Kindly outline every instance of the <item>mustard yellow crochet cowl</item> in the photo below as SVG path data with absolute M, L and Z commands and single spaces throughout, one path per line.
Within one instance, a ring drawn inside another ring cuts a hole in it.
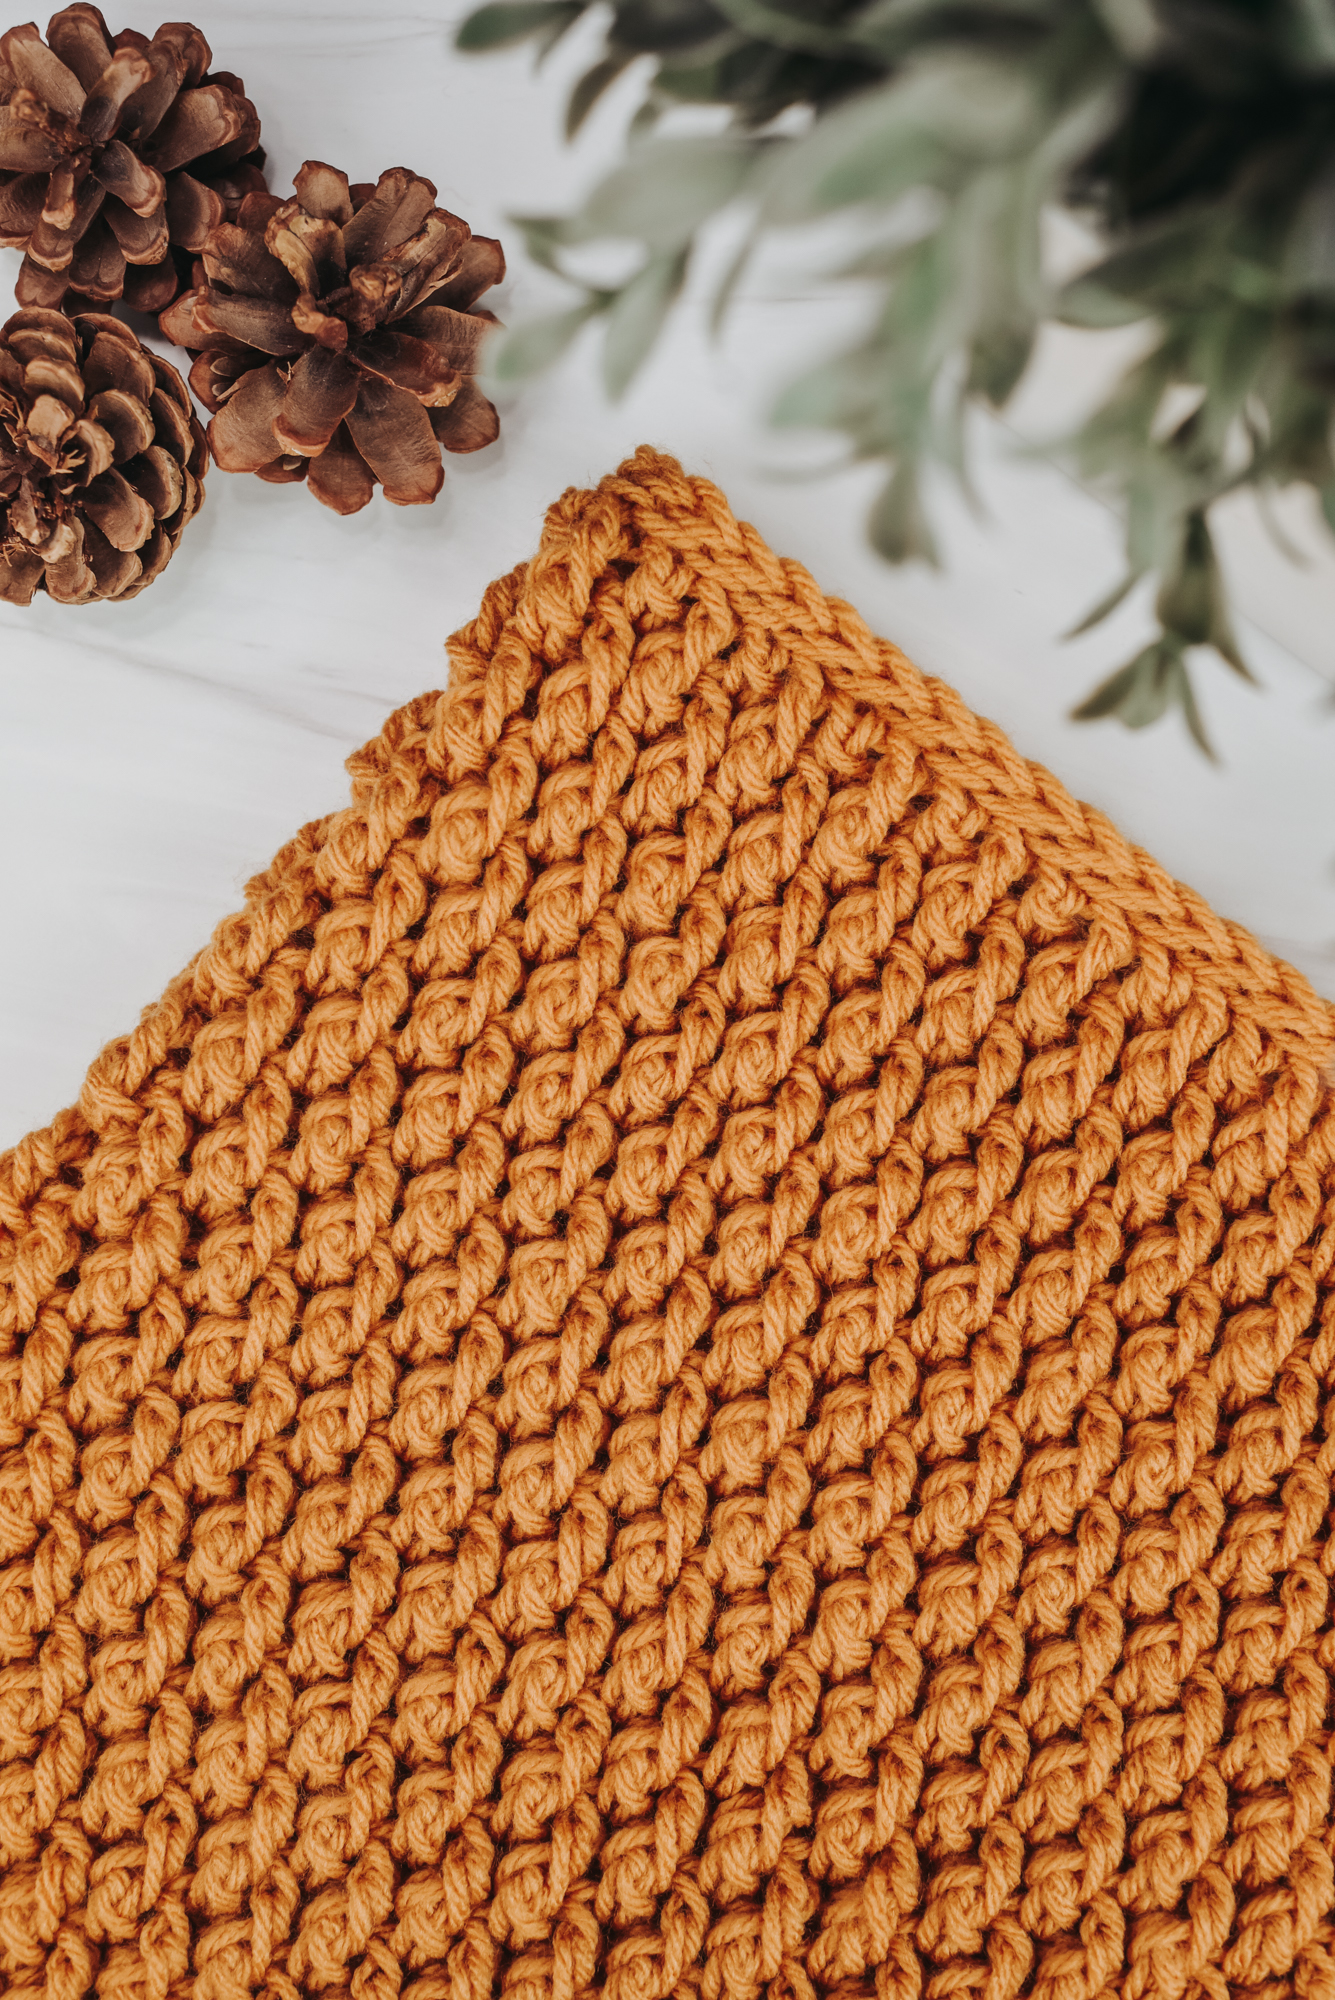
M 0 1992 L 17 2000 L 489 2000 L 1335 2000 L 1331 1799 L 1335 1182 L 1332 1013 L 1299 978 L 1181 887 L 732 517 L 717 490 L 646 450 L 597 488 L 557 502 L 534 561 L 495 585 L 452 649 L 452 684 L 403 708 L 352 762 L 352 804 L 301 831 L 139 1026 L 95 1062 L 78 1105 L 0 1160 Z

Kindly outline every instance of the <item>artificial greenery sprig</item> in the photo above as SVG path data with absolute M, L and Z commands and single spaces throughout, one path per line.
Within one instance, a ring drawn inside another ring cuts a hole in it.
M 1210 508 L 1230 491 L 1310 482 L 1335 529 L 1335 0 L 781 0 L 616 0 L 601 57 L 574 88 L 570 129 L 636 56 L 656 59 L 624 161 L 572 216 L 521 219 L 531 254 L 573 283 L 569 252 L 600 239 L 632 239 L 643 253 L 631 277 L 616 286 L 582 285 L 571 309 L 516 329 L 496 352 L 495 373 L 514 379 L 550 366 L 589 319 L 605 321 L 604 375 L 619 394 L 649 351 L 678 295 L 705 224 L 736 205 L 749 217 L 744 249 L 718 287 L 718 316 L 760 238 L 844 212 L 866 228 L 868 248 L 846 271 L 880 287 L 872 331 L 789 386 L 775 420 L 832 427 L 888 472 L 869 525 L 875 545 L 891 559 L 936 558 L 922 476 L 934 461 L 967 476 L 964 417 L 971 403 L 1004 409 L 1024 374 L 1045 320 L 1095 328 L 1146 322 L 1153 338 L 1101 408 L 1061 447 L 1082 475 L 1118 498 L 1126 524 L 1127 576 L 1077 629 L 1097 624 L 1142 578 L 1157 577 L 1158 636 L 1074 711 L 1143 727 L 1176 706 L 1203 747 L 1208 747 L 1185 655 L 1206 646 L 1245 676 L 1209 527 Z M 550 47 L 592 0 L 492 0 L 464 22 L 459 46 L 478 50 L 529 37 Z M 1043 217 L 1062 206 L 1095 228 L 1103 254 L 1078 280 L 1055 284 L 1042 257 Z M 710 136 L 674 136 L 663 114 L 684 102 L 730 106 L 727 128 Z

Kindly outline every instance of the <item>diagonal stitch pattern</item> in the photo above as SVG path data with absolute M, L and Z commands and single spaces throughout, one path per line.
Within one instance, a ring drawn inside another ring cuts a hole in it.
M 339 2000 L 815 2000 L 1333 2000 L 1331 1803 L 1335 1182 L 1332 1014 L 1299 978 L 1185 890 L 732 517 L 716 489 L 643 450 L 614 477 L 553 507 L 537 557 L 495 586 L 453 648 L 451 688 L 408 705 L 352 763 L 353 804 L 299 833 L 138 1028 L 94 1063 L 78 1106 L 0 1159 L 0 1984 L 22 2000 Z

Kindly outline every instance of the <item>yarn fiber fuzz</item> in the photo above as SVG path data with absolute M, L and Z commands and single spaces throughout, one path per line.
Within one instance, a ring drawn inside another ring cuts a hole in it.
M 451 688 L 403 707 L 352 764 L 352 805 L 301 831 L 138 1028 L 94 1063 L 79 1104 L 0 1161 L 3 1459 L 0 1469 L 0 1963 L 7 1995 L 388 2000 L 668 2000 L 1013 2000 L 1329 2000 L 1335 1989 L 1330 1797 L 1335 1343 L 1333 1016 L 1299 977 L 1209 910 L 731 516 L 718 491 L 646 450 L 597 488 L 556 503 L 535 560 L 494 585 L 454 647 Z

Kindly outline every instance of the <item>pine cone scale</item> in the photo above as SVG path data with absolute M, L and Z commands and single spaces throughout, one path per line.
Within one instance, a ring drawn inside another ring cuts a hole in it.
M 56 462 L 59 442 L 62 435 L 75 420 L 76 410 L 70 408 L 58 398 L 44 392 L 36 397 L 28 412 L 26 440 L 34 453 L 53 466 Z
M 78 210 L 78 195 L 81 187 L 73 168 L 66 164 L 54 170 L 49 178 L 43 204 L 41 220 L 54 228 L 67 231 L 73 224 Z
M 236 220 L 212 231 L 202 253 L 203 282 L 161 316 L 161 330 L 196 354 L 190 383 L 214 414 L 210 436 L 219 465 L 281 482 L 307 478 L 316 497 L 342 514 L 366 504 L 378 480 L 397 505 L 427 504 L 443 485 L 442 450 L 475 451 L 499 433 L 495 410 L 471 385 L 483 333 L 496 323 L 492 314 L 464 309 L 505 270 L 500 245 L 487 238 L 475 243 L 463 220 L 435 206 L 434 185 L 402 168 L 388 169 L 373 189 L 356 186 L 327 164 L 309 160 L 295 176 L 296 195 L 287 201 L 256 193 L 243 203 Z M 436 420 L 461 398 L 459 415 L 447 424 Z
M 88 391 L 94 394 L 110 390 L 120 391 L 147 408 L 155 387 L 154 374 L 146 354 L 128 347 L 125 342 L 99 331 L 95 337 L 83 368 L 83 379 Z
M 350 273 L 349 282 L 360 309 L 356 320 L 349 319 L 362 331 L 405 312 L 436 287 L 447 283 L 462 244 L 456 232 L 444 226 L 445 221 L 454 222 L 453 218 L 434 219 L 403 246 L 398 257 L 382 257 L 371 264 L 359 266 Z
M 94 178 L 108 192 L 139 217 L 152 217 L 168 198 L 168 184 L 159 170 L 143 161 L 120 140 L 113 139 L 102 149 Z
M 413 175 L 408 169 L 396 168 L 382 175 L 374 193 L 353 215 L 342 231 L 348 264 L 371 263 L 381 258 L 391 244 L 402 244 L 420 228 L 433 207 L 437 193 L 433 183 Z
M 135 595 L 164 568 L 200 501 L 206 455 L 203 434 L 190 411 L 188 393 L 175 369 L 148 353 L 126 325 L 105 316 L 28 309 L 15 314 L 0 330 L 0 599 L 26 605 L 39 587 L 58 602 L 77 603 Z
M 307 161 L 294 178 L 296 196 L 306 217 L 335 224 L 340 232 L 352 219 L 354 213 L 347 175 L 321 162 Z
M 237 387 L 221 404 L 209 427 L 209 443 L 217 464 L 225 471 L 255 472 L 279 455 L 273 425 L 283 405 L 286 386 L 274 362 L 243 374 Z
M 359 373 L 344 356 L 317 345 L 301 353 L 288 378 L 278 414 L 273 422 L 273 435 L 281 448 L 309 458 L 327 447 L 333 435 L 357 402 L 361 381 Z
M 179 385 L 182 392 L 179 400 L 174 390 L 170 396 L 161 388 L 155 388 L 150 404 L 158 442 L 182 468 L 187 498 L 193 489 L 191 483 L 201 480 L 208 455 L 202 453 L 198 470 L 195 461 L 195 428 L 197 421 L 183 385 Z M 137 478 L 137 470 L 132 465 L 126 475 Z
M 87 204 L 81 228 L 76 232 L 72 225 L 79 215 L 76 208 L 65 223 L 59 219 L 61 210 L 53 215 L 49 201 L 38 218 L 27 246 L 29 256 L 50 271 L 64 271 L 72 261 L 77 243 L 82 237 L 105 197 L 104 191 L 93 182 L 84 185 L 92 188 L 95 199 Z
M 78 419 L 73 427 L 84 455 L 85 468 L 89 482 L 111 467 L 115 458 L 115 444 L 107 430 L 87 415 Z
M 44 44 L 34 23 L 9 28 L 0 39 L 0 52 L 23 88 L 48 106 L 61 119 L 77 123 L 85 107 L 86 91 L 80 80 L 55 51 Z
M 443 286 L 432 292 L 432 306 L 443 305 L 462 312 L 467 312 L 482 293 L 501 282 L 505 274 L 505 259 L 501 244 L 496 239 L 473 236 L 463 248 L 455 271 Z
M 289 308 L 298 298 L 300 286 L 283 263 L 260 239 L 240 225 L 223 223 L 212 232 L 204 247 L 202 260 L 206 274 L 213 285 L 220 284 L 245 297 L 271 300 Z
M 71 415 L 83 405 L 85 383 L 74 363 L 74 356 L 66 353 L 39 350 L 31 356 L 21 371 L 22 385 L 39 396 L 50 396 L 71 406 Z
M 347 281 L 346 253 L 341 229 L 336 222 L 325 218 L 299 214 L 289 218 L 283 227 L 275 251 L 300 287 L 314 298 L 331 294 Z
M 201 252 L 211 231 L 224 221 L 225 205 L 219 194 L 182 170 L 173 176 L 166 202 L 166 208 L 170 238 L 184 249 L 196 253 Z
M 293 321 L 300 331 L 318 344 L 334 352 L 345 352 L 348 345 L 349 329 L 347 320 L 333 316 L 326 308 L 330 300 L 319 301 L 310 293 L 302 293 L 292 309 Z
M 446 406 L 432 409 L 429 413 L 433 431 L 443 448 L 457 454 L 466 454 L 482 449 L 496 440 L 499 434 L 499 419 L 495 408 L 471 378 L 465 378 L 456 397 Z
M 381 485 L 387 499 L 398 505 L 428 504 L 443 486 L 444 473 L 439 444 L 424 406 L 410 392 L 374 378 L 363 378 L 356 404 L 348 415 L 347 426 L 353 443 Z
M 47 178 L 39 174 L 22 174 L 0 184 L 0 248 L 22 248 L 41 219 Z
M 308 342 L 293 322 L 290 310 L 271 300 L 212 294 L 202 312 L 203 323 L 239 341 L 263 355 L 293 357 L 304 351 Z
M 395 330 L 381 332 L 364 341 L 355 342 L 348 352 L 362 370 L 410 393 L 426 407 L 444 406 L 455 398 L 462 378 L 453 366 L 426 340 Z
M 48 26 L 47 37 L 48 45 L 78 80 L 85 92 L 91 91 L 103 74 L 113 54 L 98 10 L 90 5 L 74 4 L 63 9 L 54 16 Z
M 79 120 L 82 135 L 94 146 L 110 142 L 124 113 L 136 95 L 147 90 L 155 81 L 154 67 L 145 55 L 132 46 L 123 46 L 110 55 L 107 65 L 89 92 Z M 125 123 L 127 138 L 136 136 L 131 119 L 127 116 Z
M 88 484 L 83 501 L 84 513 L 94 521 L 112 547 L 123 554 L 136 551 L 146 542 L 155 525 L 154 511 L 131 485 L 123 473 L 113 467 Z
M 75 246 L 70 264 L 61 276 L 85 297 L 110 304 L 123 295 L 128 261 L 108 224 L 99 216 Z
M 143 82 L 125 99 L 120 111 L 122 136 L 140 152 L 157 131 L 179 91 L 188 86 L 188 80 L 180 51 L 173 41 L 162 42 L 160 32 L 152 41 L 135 31 L 124 31 L 118 36 L 113 68 L 125 49 L 141 58 L 147 69 Z
M 22 109 L 9 105 L 0 110 L 0 169 L 19 172 L 49 172 L 60 165 L 63 157 L 60 148 L 51 136 L 23 114 Z
M 163 447 L 155 444 L 146 450 L 132 469 L 134 487 L 152 509 L 155 519 L 160 521 L 172 515 L 181 504 L 185 493 L 185 475 L 182 469 Z
M 307 483 L 318 499 L 332 510 L 345 516 L 356 512 L 368 504 L 374 493 L 374 475 L 354 444 L 345 421 L 335 432 L 326 450 L 310 461 Z
M 209 154 L 223 150 L 241 135 L 247 123 L 239 101 L 214 84 L 178 94 L 168 114 L 144 145 L 142 155 L 147 163 L 164 174 Z
M 150 217 L 141 217 L 113 198 L 107 197 L 102 211 L 108 225 L 127 264 L 148 265 L 160 263 L 167 254 L 169 239 L 165 203 Z
M 118 388 L 108 388 L 98 391 L 91 401 L 89 411 L 92 420 L 110 436 L 114 447 L 113 462 L 125 462 L 135 457 L 151 443 L 154 435 L 154 427 L 148 406 L 132 393 Z
M 417 307 L 408 315 L 396 322 L 396 331 L 419 337 L 437 352 L 452 369 L 464 374 L 476 373 L 482 340 L 498 323 L 492 314 L 484 310 L 474 313 L 466 313 L 449 306 L 437 305 L 433 297 L 431 303 Z

